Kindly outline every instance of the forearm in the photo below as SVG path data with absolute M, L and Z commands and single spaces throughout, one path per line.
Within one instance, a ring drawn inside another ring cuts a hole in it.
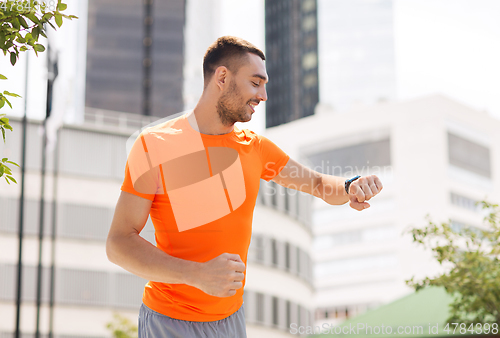
M 196 274 L 201 263 L 185 260 L 169 255 L 156 247 L 141 237 L 136 233 L 131 233 L 127 235 L 108 237 L 106 245 L 106 250 L 109 260 L 115 264 L 136 275 L 147 280 L 173 284 L 185 284 L 192 285 L 196 279 Z
M 349 201 L 349 197 L 345 190 L 344 183 L 345 185 L 345 178 L 330 175 L 322 174 L 318 180 L 318 186 L 316 190 L 318 195 L 317 197 L 323 199 L 327 203 L 333 205 L 341 205 L 346 203 Z

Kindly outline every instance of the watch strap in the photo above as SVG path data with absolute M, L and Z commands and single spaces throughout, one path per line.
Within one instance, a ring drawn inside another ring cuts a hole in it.
M 358 175 L 354 177 L 345 181 L 345 190 L 348 195 L 349 193 L 349 188 L 352 182 L 353 182 L 361 177 L 361 176 Z

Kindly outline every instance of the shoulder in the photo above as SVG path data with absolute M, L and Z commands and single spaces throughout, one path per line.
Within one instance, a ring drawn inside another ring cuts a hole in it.
M 170 133 L 174 132 L 183 128 L 186 121 L 185 115 L 182 115 L 175 118 L 169 119 L 162 122 L 163 119 L 159 121 L 155 125 L 145 128 L 140 134 L 155 133 Z
M 261 139 L 261 135 L 259 135 L 253 131 L 248 129 L 239 129 L 235 127 L 235 134 L 238 143 L 243 143 L 248 145 L 251 144 L 255 145 L 259 143 Z

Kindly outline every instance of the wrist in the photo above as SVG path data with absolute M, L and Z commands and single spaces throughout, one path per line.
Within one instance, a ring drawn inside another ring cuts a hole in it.
M 198 281 L 200 280 L 199 275 L 202 268 L 203 263 L 192 261 L 185 261 L 189 263 L 187 263 L 186 268 L 183 274 L 183 283 L 191 286 L 196 287 Z
M 345 189 L 347 195 L 349 195 L 349 190 L 350 186 L 352 183 L 353 182 L 360 178 L 361 176 L 358 175 L 350 179 L 348 179 L 346 180 L 344 185 Z

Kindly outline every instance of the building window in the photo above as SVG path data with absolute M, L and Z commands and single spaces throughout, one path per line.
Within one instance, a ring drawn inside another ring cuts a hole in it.
M 308 158 L 314 169 L 325 174 L 340 176 L 349 176 L 357 174 L 364 175 L 371 168 L 389 166 L 391 165 L 390 138 L 379 140 L 379 141 L 363 143 L 340 148 L 333 149 L 310 155 Z
M 302 3 L 302 10 L 303 12 L 307 12 L 312 11 L 316 9 L 316 1 L 314 0 L 303 0 Z
M 450 193 L 450 198 L 451 204 L 455 205 L 459 207 L 473 211 L 478 211 L 479 207 L 478 209 L 477 201 L 473 199 L 464 196 L 451 192 Z
M 285 266 L 288 271 L 290 268 L 290 253 L 291 247 L 289 243 L 287 241 L 285 244 Z
M 289 207 L 289 198 L 290 198 L 288 189 L 284 189 L 284 194 L 285 192 L 284 198 L 285 210 L 288 214 L 290 208 Z
M 271 182 L 271 190 L 270 190 L 272 195 L 271 198 L 272 196 L 271 202 L 273 207 L 275 208 L 277 207 L 277 203 L 278 187 L 276 183 L 272 181 Z
M 304 326 L 304 322 L 303 324 L 304 319 L 302 315 L 302 308 L 299 304 L 297 307 L 297 321 L 299 326 Z
M 483 236 L 482 231 L 477 227 L 467 224 L 466 223 L 454 220 L 451 220 L 450 224 L 451 230 L 457 233 L 462 233 L 466 230 L 476 233 L 476 235 L 480 238 L 484 237 Z
M 265 253 L 264 238 L 261 236 L 257 236 L 253 239 L 255 239 L 255 243 L 256 255 L 257 262 L 262 263 L 265 261 Z
M 287 328 L 290 328 L 291 322 L 291 302 L 287 300 L 286 303 L 286 322 Z
M 299 247 L 296 247 L 296 270 L 298 275 L 301 275 L 302 270 L 301 267 L 301 251 Z
M 277 243 L 275 239 L 271 239 L 272 253 L 272 264 L 275 266 L 279 265 L 278 264 L 278 252 Z
M 263 323 L 264 321 L 264 294 L 260 293 L 256 293 L 256 303 L 257 315 L 256 317 L 258 322 Z
M 278 313 L 279 309 L 279 305 L 278 298 L 276 297 L 272 297 L 272 305 L 273 321 L 273 325 L 278 326 L 279 322 Z
M 491 160 L 489 148 L 448 132 L 448 153 L 449 163 L 452 165 L 479 175 L 489 178 L 491 178 Z

